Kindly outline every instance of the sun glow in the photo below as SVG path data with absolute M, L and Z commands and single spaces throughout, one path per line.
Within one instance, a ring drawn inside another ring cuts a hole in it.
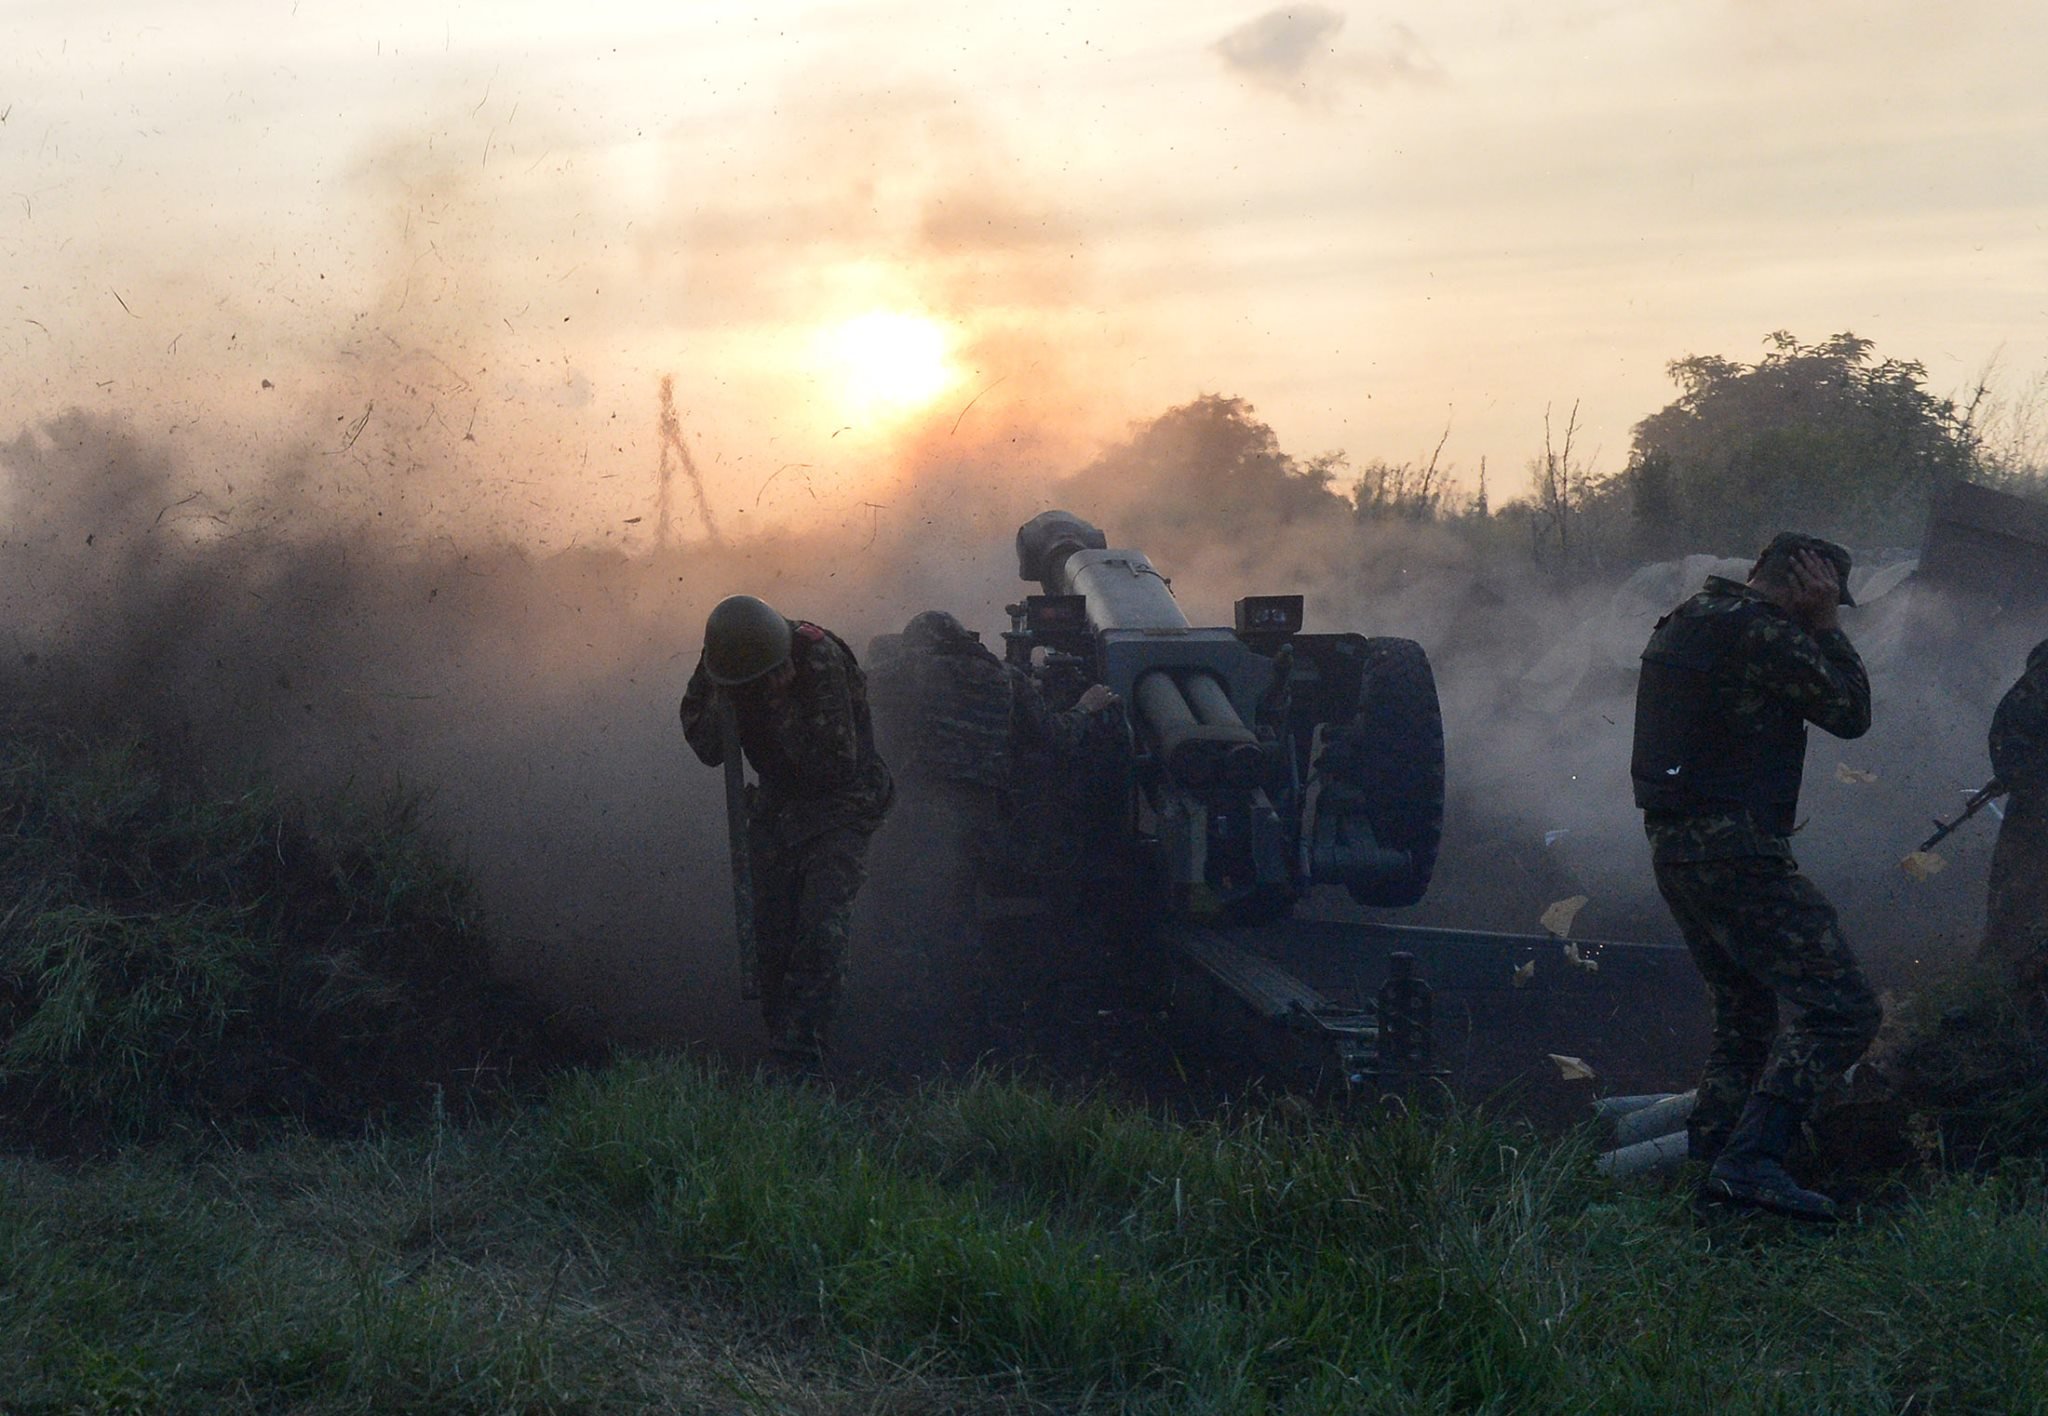
M 906 413 L 925 406 L 960 380 L 959 372 L 949 360 L 949 329 L 929 317 L 897 311 L 875 310 L 849 319 L 824 331 L 818 341 L 822 364 L 838 384 L 849 414 L 859 417 Z

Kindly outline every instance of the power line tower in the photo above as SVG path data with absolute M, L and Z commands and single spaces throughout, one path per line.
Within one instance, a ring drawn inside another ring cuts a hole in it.
M 657 472 L 656 541 L 658 549 L 668 547 L 672 510 L 672 481 L 678 465 L 687 479 L 693 495 L 697 512 L 709 538 L 715 544 L 723 544 L 723 539 L 708 501 L 702 477 L 683 439 L 673 397 L 673 375 L 661 377 L 659 419 L 660 451 Z

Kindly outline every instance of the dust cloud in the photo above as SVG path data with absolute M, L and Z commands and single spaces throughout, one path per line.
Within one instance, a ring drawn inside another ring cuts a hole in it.
M 1115 326 L 1096 312 L 1086 248 L 1037 180 L 946 91 L 857 92 L 822 73 L 756 132 L 708 134 L 685 123 L 636 147 L 642 177 L 630 195 L 587 138 L 486 87 L 359 154 L 341 198 L 355 218 L 309 236 L 280 209 L 245 229 L 220 218 L 202 232 L 171 206 L 159 242 L 122 245 L 119 282 L 105 289 L 61 276 L 68 209 L 52 198 L 20 232 L 21 309 L 0 372 L 12 420 L 0 433 L 0 592 L 6 607 L 0 666 L 15 711 L 88 729 L 139 729 L 225 790 L 260 772 L 307 793 L 413 784 L 432 793 L 432 819 L 474 869 L 508 974 L 593 1013 L 611 1035 L 746 1041 L 757 1027 L 731 962 L 719 779 L 688 755 L 674 717 L 709 606 L 738 589 L 829 625 L 857 645 L 936 602 L 984 622 L 1007 598 L 1008 538 L 1040 482 L 1107 422 L 1112 373 L 1083 351 Z M 920 412 L 848 409 L 806 353 L 817 324 L 879 306 L 912 308 L 955 327 L 955 383 Z
M 74 411 L 0 444 L 0 463 L 25 508 L 0 551 L 9 698 L 18 712 L 87 729 L 138 728 L 228 790 L 258 771 L 304 791 L 379 790 L 396 779 L 429 789 L 436 823 L 467 857 L 483 889 L 508 971 L 571 1001 L 591 1003 L 620 1031 L 746 1036 L 729 949 L 719 778 L 688 755 L 674 716 L 708 606 L 737 587 L 763 594 L 792 615 L 820 619 L 859 644 L 927 602 L 985 604 L 1007 551 L 1000 538 L 933 530 L 947 519 L 935 508 L 919 530 L 851 526 L 630 554 L 612 547 L 537 553 L 508 542 L 407 539 L 355 525 L 326 529 L 310 514 L 246 532 L 175 519 L 191 468 L 120 420 Z
M 190 513 L 205 469 L 121 419 L 72 411 L 20 432 L 0 450 L 17 511 L 0 556 L 8 694 L 18 711 L 83 726 L 135 725 L 227 788 L 260 771 L 309 792 L 410 782 L 430 790 L 433 819 L 475 870 L 507 972 L 566 1005 L 585 1005 L 609 1037 L 702 1041 L 746 1052 L 756 1033 L 731 957 L 719 776 L 689 756 L 673 716 L 709 605 L 742 588 L 832 627 L 858 647 L 927 606 L 949 608 L 992 640 L 1019 592 L 1010 539 L 1019 520 L 1083 487 L 1039 480 L 986 447 L 943 462 L 907 463 L 889 507 L 807 528 L 656 548 L 582 547 L 551 551 L 294 513 L 281 493 L 259 526 Z M 1580 937 L 1670 939 L 1625 780 L 1635 655 L 1652 619 L 1721 565 L 1702 558 L 1563 593 L 1521 566 L 1482 563 L 1469 543 L 1439 528 L 1324 516 L 1289 524 L 1182 527 L 1147 546 L 1196 620 L 1224 622 L 1239 593 L 1306 592 L 1314 627 L 1417 637 L 1432 653 L 1444 702 L 1451 786 L 1444 856 L 1432 898 L 1404 919 L 1531 932 L 1550 901 L 1585 893 Z M 1968 608 L 1908 582 L 1844 614 L 1876 681 L 1877 726 L 1854 744 L 1815 736 L 1798 852 L 1882 977 L 1895 985 L 1973 945 L 1992 824 L 1972 825 L 1946 848 L 1953 867 L 1929 882 L 1908 881 L 1895 862 L 1987 772 L 1981 743 L 1991 708 L 2040 631 L 2033 623 L 1973 624 Z M 1077 506 L 1124 544 L 1114 507 Z

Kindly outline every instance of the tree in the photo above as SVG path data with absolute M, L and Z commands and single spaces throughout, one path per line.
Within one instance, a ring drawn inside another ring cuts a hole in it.
M 1391 463 L 1379 458 L 1367 463 L 1352 487 L 1351 500 L 1360 521 L 1404 520 L 1422 522 L 1436 521 L 1447 509 L 1453 490 L 1446 470 L 1441 464 L 1441 454 L 1450 432 L 1448 424 L 1425 464 Z
M 1531 550 L 1536 562 L 1550 561 L 1558 568 L 1569 568 L 1573 557 L 1573 525 L 1586 496 L 1587 470 L 1574 461 L 1578 406 L 1575 400 L 1565 426 L 1561 449 L 1553 443 L 1551 409 L 1544 408 L 1544 454 L 1530 463 L 1533 492 L 1530 504 Z
M 1864 546 L 1917 541 L 1930 499 L 1945 485 L 1974 472 L 1974 442 L 1952 402 L 1926 392 L 1923 367 L 1914 361 L 1874 360 L 1872 343 L 1847 332 L 1810 346 L 1779 330 L 1762 360 L 1747 366 L 1715 356 L 1689 356 L 1668 366 L 1681 395 L 1634 427 L 1629 467 L 1615 479 L 1615 490 L 1627 498 L 1645 550 L 1748 551 L 1779 529 L 1796 527 Z
M 1251 531 L 1348 516 L 1352 506 L 1329 486 L 1345 462 L 1342 453 L 1327 453 L 1300 462 L 1280 449 L 1276 436 L 1244 399 L 1211 394 L 1169 410 L 1059 485 L 1059 493 L 1075 511 L 1105 526 L 1120 543 L 1145 544 L 1147 538 L 1170 540 L 1191 532 L 1218 543 Z

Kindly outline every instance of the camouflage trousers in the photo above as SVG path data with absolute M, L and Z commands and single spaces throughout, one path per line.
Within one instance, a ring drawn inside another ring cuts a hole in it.
M 2001 970 L 2029 1000 L 2048 990 L 2048 805 L 2016 794 L 2008 805 L 1992 855 L 1987 893 L 1986 926 L 1979 956 L 1981 962 Z
M 757 822 L 750 841 L 762 1010 L 773 1051 L 781 1059 L 810 1067 L 822 1062 L 829 1028 L 843 990 L 853 904 L 864 879 L 869 830 L 851 827 L 829 829 L 794 844 L 776 840 L 772 822 Z
M 1697 1105 L 1689 1124 L 1694 1155 L 1717 1154 L 1753 1091 L 1777 1098 L 1806 1110 L 1818 1094 L 1861 1057 L 1878 1029 L 1882 1011 L 1841 931 L 1834 908 L 1788 857 L 1749 856 L 1701 861 L 1656 863 L 1656 880 L 1710 991 L 1713 1007 L 1712 1045 L 1700 1078 Z M 1780 999 L 1799 1010 L 1791 1025 L 1779 1031 Z

